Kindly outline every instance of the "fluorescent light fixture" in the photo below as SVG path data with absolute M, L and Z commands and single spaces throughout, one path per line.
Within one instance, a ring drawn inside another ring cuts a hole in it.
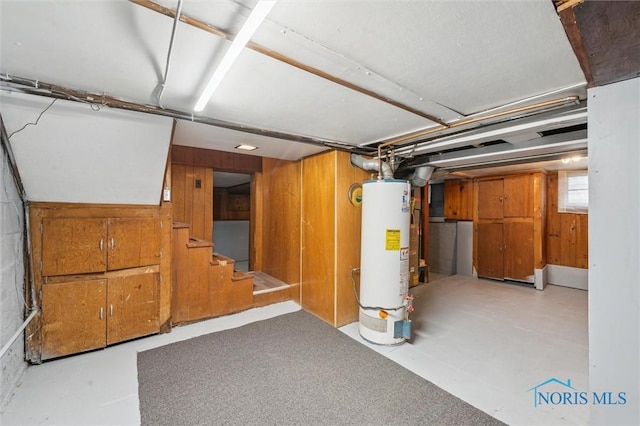
M 276 2 L 268 0 L 259 0 L 232 43 L 219 65 L 211 77 L 199 99 L 194 107 L 194 111 L 198 112 L 202 111 L 225 76 L 241 52 L 268 14 Z
M 235 149 L 236 149 L 248 151 L 252 151 L 258 149 L 258 147 L 246 144 L 241 144 L 235 147 Z

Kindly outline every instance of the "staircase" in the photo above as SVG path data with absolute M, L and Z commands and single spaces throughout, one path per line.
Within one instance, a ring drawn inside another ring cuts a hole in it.
M 172 324 L 187 323 L 237 312 L 251 308 L 290 299 L 290 288 L 286 285 L 276 289 L 271 297 L 265 297 L 259 294 L 254 297 L 254 274 L 234 269 L 235 260 L 213 251 L 214 243 L 189 236 L 190 225 L 176 222 L 173 226 L 172 281 Z

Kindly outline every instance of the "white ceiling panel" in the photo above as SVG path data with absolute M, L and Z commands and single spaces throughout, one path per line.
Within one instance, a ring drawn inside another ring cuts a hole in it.
M 250 49 L 244 51 L 204 111 L 193 117 L 192 108 L 204 85 L 231 42 L 180 20 L 178 24 L 161 105 L 159 99 L 174 18 L 126 0 L 60 1 L 0 0 L 0 75 L 19 77 L 168 109 L 193 121 L 179 120 L 175 143 L 229 151 L 241 141 L 261 145 L 257 155 L 295 159 L 326 148 L 272 137 L 276 133 L 362 147 L 437 125 L 424 114 L 452 123 L 480 111 L 509 104 L 519 106 L 568 95 L 584 96 L 585 80 L 551 0 L 486 1 L 279 0 L 251 41 L 331 77 L 327 79 Z M 182 14 L 232 34 L 237 33 L 257 1 L 251 0 L 183 1 Z M 208 122 L 221 121 L 252 129 L 245 133 L 197 123 L 196 117 Z M 156 0 L 158 5 L 175 11 L 178 0 Z M 357 86 L 360 91 L 345 87 L 338 80 Z M 405 105 L 403 109 L 379 98 Z M 372 91 L 378 98 L 365 95 L 361 91 Z
M 328 148 L 311 144 L 286 141 L 280 139 L 253 134 L 217 127 L 210 126 L 206 124 L 178 120 L 175 130 L 174 139 L 174 144 L 209 149 L 232 152 L 250 155 L 283 159 L 292 161 L 327 150 Z M 240 144 L 247 144 L 259 147 L 254 151 L 240 151 L 234 148 Z

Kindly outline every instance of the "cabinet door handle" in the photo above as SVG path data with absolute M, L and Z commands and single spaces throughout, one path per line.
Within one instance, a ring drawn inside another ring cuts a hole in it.
M 500 196 L 499 199 L 500 202 L 504 201 L 503 200 L 503 196 Z
M 504 201 L 505 200 L 507 199 L 507 195 L 505 194 L 503 197 Z
M 114 249 L 115 247 L 115 242 L 113 236 L 111 239 L 111 249 Z
M 103 239 L 100 239 L 99 246 L 100 251 L 103 251 Z
M 101 307 L 100 310 L 99 315 L 99 317 L 102 321 L 103 317 L 103 307 Z
M 113 304 L 110 304 L 110 315 L 112 318 L 113 314 Z

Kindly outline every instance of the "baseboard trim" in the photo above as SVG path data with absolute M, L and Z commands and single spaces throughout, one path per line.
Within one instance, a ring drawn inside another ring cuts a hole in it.
M 546 282 L 550 284 L 584 290 L 588 290 L 588 269 L 579 268 L 556 265 L 546 265 L 547 278 Z

